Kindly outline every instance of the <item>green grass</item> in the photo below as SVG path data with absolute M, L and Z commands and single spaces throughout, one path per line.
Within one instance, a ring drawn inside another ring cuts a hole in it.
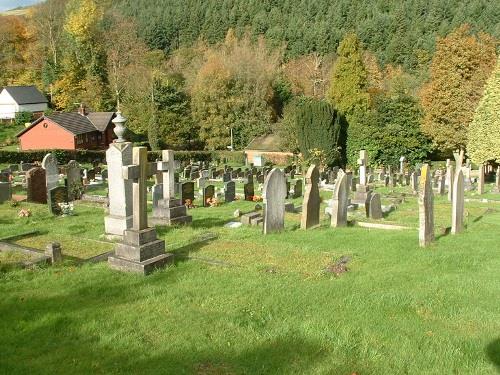
M 418 248 L 418 213 L 416 199 L 406 192 L 406 201 L 381 221 L 409 226 L 409 230 L 389 231 L 352 227 L 332 229 L 323 215 L 321 228 L 309 231 L 299 230 L 300 214 L 287 214 L 285 233 L 263 236 L 258 228 L 224 229 L 223 224 L 232 220 L 233 210 L 251 211 L 254 203 L 240 201 L 214 208 L 192 209 L 193 225 L 188 227 L 158 227 L 159 236 L 165 239 L 168 250 L 178 255 L 176 265 L 146 277 L 111 271 L 105 263 L 79 266 L 71 262 L 32 270 L 14 270 L 0 274 L 0 368 L 3 373 L 99 374 L 130 373 L 153 374 L 425 374 L 494 374 L 500 372 L 500 246 L 499 242 L 500 204 L 467 203 L 467 230 L 461 235 L 442 235 L 449 225 L 451 208 L 445 197 L 436 198 L 436 242 L 427 249 Z M 23 203 L 34 212 L 31 218 L 16 218 L 18 209 L 6 204 L 0 205 L 0 238 L 36 229 L 44 233 L 44 240 L 70 237 L 98 242 L 103 231 L 103 208 L 81 203 L 75 207 L 77 217 L 51 218 L 44 206 Z M 349 272 L 337 277 L 323 270 L 342 255 L 350 256 Z M 365 221 L 364 216 L 356 213 L 350 217 Z M 332 194 L 322 193 L 325 200 Z
M 0 145 L 3 146 L 2 149 L 9 150 L 17 150 L 17 140 L 16 136 L 20 131 L 24 129 L 24 126 L 19 126 L 14 124 L 6 123 L 0 123 Z M 10 144 L 10 146 L 5 146 L 6 144 Z

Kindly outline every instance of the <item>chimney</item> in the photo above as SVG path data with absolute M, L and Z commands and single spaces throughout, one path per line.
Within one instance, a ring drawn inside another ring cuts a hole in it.
M 83 116 L 86 116 L 87 114 L 85 105 L 82 103 L 80 103 L 80 105 L 78 109 L 78 113 Z

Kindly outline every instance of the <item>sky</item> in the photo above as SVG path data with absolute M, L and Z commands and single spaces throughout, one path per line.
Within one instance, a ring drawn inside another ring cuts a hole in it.
M 4 11 L 8 10 L 22 6 L 26 6 L 34 4 L 42 1 L 44 0 L 0 0 L 0 11 Z

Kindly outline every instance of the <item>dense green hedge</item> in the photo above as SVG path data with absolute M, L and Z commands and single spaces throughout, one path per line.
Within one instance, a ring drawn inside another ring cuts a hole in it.
M 53 150 L 21 151 L 6 151 L 0 150 L 0 163 L 14 164 L 24 162 L 42 161 L 44 156 L 50 152 L 54 152 L 59 163 L 64 164 L 71 160 L 75 160 L 81 163 L 90 163 L 97 160 L 105 162 L 105 150 Z M 243 151 L 212 151 L 174 151 L 175 160 L 186 161 L 192 160 L 195 161 L 214 161 L 232 163 L 243 165 L 245 160 Z M 157 159 L 161 159 L 161 152 L 150 151 L 147 155 L 152 162 Z

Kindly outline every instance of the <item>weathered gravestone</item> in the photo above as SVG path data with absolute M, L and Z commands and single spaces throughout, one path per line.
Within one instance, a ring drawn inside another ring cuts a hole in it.
M 79 164 L 74 160 L 70 160 L 66 167 L 66 184 L 68 191 L 68 200 L 72 201 L 80 198 L 82 192 L 83 187 L 81 175 L 81 169 Z
M 158 207 L 158 203 L 163 197 L 163 184 L 159 183 L 161 184 L 156 184 L 152 186 L 151 190 L 152 200 L 152 206 L 153 210 Z
M 463 222 L 464 208 L 464 178 L 462 170 L 459 170 L 456 174 L 454 180 L 453 188 L 452 207 L 452 224 L 451 233 L 456 234 L 462 232 L 464 226 Z
M 226 204 L 235 200 L 236 193 L 236 189 L 235 182 L 233 181 L 229 181 L 224 184 L 224 197 Z
M 481 164 L 479 167 L 479 172 L 477 192 L 481 195 L 484 194 L 485 180 L 485 168 L 484 164 Z
M 210 205 L 210 203 L 215 196 L 215 189 L 214 185 L 208 185 L 202 189 L 203 205 L 205 207 L 209 207 Z
M 314 164 L 309 167 L 306 176 L 306 188 L 302 207 L 301 226 L 302 229 L 310 229 L 319 226 L 320 222 L 320 206 L 319 181 L 319 170 Z
M 428 164 L 424 164 L 421 169 L 421 173 L 419 191 L 419 243 L 421 247 L 425 247 L 431 244 L 434 240 L 434 210 L 433 197 L 432 180 L 430 168 Z
M 255 188 L 253 182 L 249 182 L 245 184 L 244 185 L 244 200 L 247 201 L 253 201 L 255 194 Z
M 46 203 L 47 201 L 46 177 L 46 173 L 44 169 L 40 167 L 35 167 L 26 172 L 27 196 L 27 201 L 34 203 Z
M 297 179 L 294 185 L 294 192 L 292 198 L 300 198 L 302 195 L 303 183 L 302 179 Z M 319 178 L 319 171 L 318 173 L 318 180 Z
M 189 201 L 193 202 L 195 197 L 194 190 L 195 190 L 194 186 L 194 182 L 190 181 L 185 181 L 187 182 L 181 183 L 181 187 L 180 191 L 181 201 L 183 205 L 186 204 L 186 200 L 191 200 Z
M 147 162 L 147 147 L 134 147 L 133 152 L 133 164 L 123 167 L 122 171 L 124 180 L 129 180 L 133 182 L 133 227 L 124 231 L 123 236 L 123 242 L 118 244 L 115 251 L 115 255 L 108 257 L 108 263 L 111 268 L 118 269 L 124 271 L 137 272 L 145 275 L 162 266 L 173 261 L 173 255 L 165 252 L 165 241 L 157 239 L 155 228 L 148 227 L 147 216 L 147 179 L 156 172 L 156 164 Z
M 68 192 L 66 187 L 62 186 L 58 186 L 49 190 L 48 199 L 47 203 L 50 211 L 53 215 L 60 215 L 63 213 L 60 204 L 64 204 L 68 202 Z
M 223 182 L 228 182 L 232 180 L 232 177 L 231 172 L 225 172 L 223 175 Z
M 347 224 L 348 193 L 349 189 L 347 183 L 347 175 L 341 169 L 337 175 L 337 179 L 335 185 L 331 202 L 331 227 L 345 227 Z
M 413 194 L 417 194 L 418 190 L 418 176 L 417 172 L 412 172 L 411 176 L 410 177 L 410 183 Z
M 368 197 L 371 190 L 367 182 L 367 173 L 368 155 L 366 150 L 360 150 L 360 158 L 358 159 L 359 171 L 359 183 L 355 187 L 355 192 L 353 200 L 354 203 L 363 204 L 366 202 Z
M 372 219 L 381 219 L 383 216 L 381 204 L 381 198 L 379 193 L 372 193 L 369 197 L 369 201 L 367 202 L 366 211 L 367 217 L 371 218 Z
M 58 186 L 59 175 L 57 159 L 53 153 L 50 153 L 45 155 L 42 162 L 42 168 L 45 169 L 46 175 L 46 185 L 47 191 Z
M 280 169 L 274 168 L 267 175 L 264 183 L 263 192 L 263 198 L 265 207 L 264 212 L 264 218 L 263 233 L 266 234 L 283 231 L 284 227 L 285 204 L 286 194 L 286 182 L 284 174 Z
M 453 165 L 450 162 L 450 164 L 447 168 L 446 176 L 448 188 L 448 193 L 447 197 L 450 202 L 452 201 L 453 196 L 454 174 L 455 174 Z
M 12 197 L 12 193 L 11 184 L 10 182 L 0 182 L 0 203 L 2 203 L 6 201 L 10 201 Z
M 198 189 L 202 189 L 205 188 L 206 184 L 208 179 L 205 177 L 201 176 L 196 180 L 197 182 L 197 187 Z
M 189 223 L 192 221 L 192 217 L 187 214 L 187 208 L 183 203 L 181 199 L 176 199 L 175 194 L 176 178 L 178 182 L 178 176 L 176 177 L 175 169 L 174 152 L 171 150 L 162 150 L 162 161 L 157 161 L 157 180 L 162 182 L 157 186 L 161 186 L 161 195 L 158 195 L 157 205 L 153 205 L 152 220 L 151 218 L 152 223 L 162 225 L 171 225 L 175 223 Z

